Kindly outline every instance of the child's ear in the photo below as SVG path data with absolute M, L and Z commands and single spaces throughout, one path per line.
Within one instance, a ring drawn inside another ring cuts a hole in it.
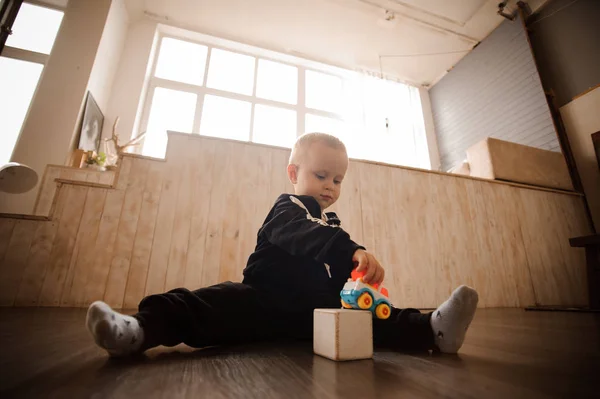
M 297 184 L 297 173 L 298 169 L 296 165 L 290 164 L 289 164 L 287 168 L 287 174 L 289 179 L 292 184 Z

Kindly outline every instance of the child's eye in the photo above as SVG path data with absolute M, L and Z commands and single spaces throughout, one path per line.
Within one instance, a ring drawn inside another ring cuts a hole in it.
M 334 180 L 334 184 L 338 185 L 341 184 L 341 181 L 337 180 Z
M 320 180 L 324 180 L 325 178 L 326 177 L 318 174 L 315 174 L 316 177 Z

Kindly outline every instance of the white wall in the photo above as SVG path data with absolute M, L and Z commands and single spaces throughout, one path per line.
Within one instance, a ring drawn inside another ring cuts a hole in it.
M 142 104 L 145 97 L 146 84 L 150 71 L 150 61 L 153 56 L 156 38 L 157 23 L 146 19 L 133 21 L 128 28 L 121 59 L 115 77 L 110 100 L 107 107 L 104 132 L 104 137 L 110 137 L 113 123 L 116 117 L 120 117 L 118 129 L 121 143 L 127 141 L 137 129 L 138 121 L 142 111 L 138 109 Z
M 93 67 L 88 82 L 88 90 L 91 92 L 105 117 L 103 131 L 110 131 L 113 120 L 107 117 L 108 106 L 111 95 L 116 74 L 124 48 L 129 22 L 129 16 L 123 0 L 113 0 L 107 17 L 106 22 Z M 73 148 L 77 147 L 77 136 L 75 136 L 75 140 Z M 100 151 L 104 150 L 101 145 Z
M 582 182 L 587 200 L 592 216 L 596 230 L 599 231 L 600 227 L 600 169 L 595 154 L 591 134 L 600 131 L 600 86 L 586 94 L 574 100 L 559 109 L 562 117 L 570 144 Z
M 85 94 L 112 0 L 70 0 L 67 8 L 51 54 L 45 67 L 13 154 L 12 161 L 23 163 L 33 168 L 41 178 L 47 164 L 64 164 L 69 157 L 72 143 L 76 134 L 80 115 L 85 99 Z M 28 214 L 32 212 L 39 185 L 27 193 L 18 195 L 0 194 L 0 212 Z
M 113 83 L 123 50 L 129 22 L 128 13 L 123 0 L 70 0 L 65 11 L 65 15 L 52 52 L 46 65 L 28 115 L 11 160 L 29 165 L 36 171 L 41 182 L 46 164 L 67 164 L 73 149 L 77 147 L 81 120 L 87 91 L 91 92 L 105 116 L 111 96 Z M 0 194 L 0 212 L 28 214 L 32 213 L 39 185 L 27 193 L 19 195 Z M 112 122 L 109 118 L 105 118 L 104 128 L 109 130 Z
M 424 121 L 427 143 L 428 155 L 429 155 L 430 169 L 437 171 L 441 169 L 441 164 L 438 149 L 437 140 L 433 118 L 430 99 L 428 90 L 420 87 L 419 92 L 421 99 L 421 103 Z

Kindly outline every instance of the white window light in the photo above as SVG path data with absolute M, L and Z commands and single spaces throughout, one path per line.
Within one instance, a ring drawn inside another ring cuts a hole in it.
M 23 125 L 45 64 L 54 44 L 64 14 L 62 10 L 39 6 L 27 3 L 22 3 L 12 28 L 13 33 L 8 37 L 0 61 L 0 119 L 2 123 L 2 134 L 0 134 L 0 165 L 6 164 L 10 159 Z
M 148 125 L 148 135 L 143 150 L 144 155 L 164 154 L 166 146 L 166 130 L 175 130 L 195 134 L 290 147 L 299 135 L 311 131 L 328 132 L 341 138 L 346 144 L 350 157 L 418 167 L 428 167 L 427 152 L 421 148 L 426 142 L 418 89 L 411 86 L 305 60 L 203 35 L 200 42 L 162 35 L 156 57 L 154 73 L 150 80 L 149 102 L 157 89 L 189 94 L 179 97 L 172 95 L 164 109 L 160 110 L 152 103 L 143 116 L 142 123 Z M 185 126 L 158 125 L 154 113 L 162 115 L 173 114 L 171 109 L 186 110 Z M 193 66 L 183 68 L 180 64 L 185 56 Z M 193 105 L 189 93 L 195 93 Z

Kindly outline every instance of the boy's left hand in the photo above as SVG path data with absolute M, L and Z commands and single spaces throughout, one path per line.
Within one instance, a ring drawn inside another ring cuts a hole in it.
M 357 249 L 352 258 L 355 265 L 358 265 L 357 271 L 367 271 L 362 280 L 366 283 L 374 284 L 378 284 L 382 282 L 385 276 L 385 271 L 373 255 L 361 249 Z

